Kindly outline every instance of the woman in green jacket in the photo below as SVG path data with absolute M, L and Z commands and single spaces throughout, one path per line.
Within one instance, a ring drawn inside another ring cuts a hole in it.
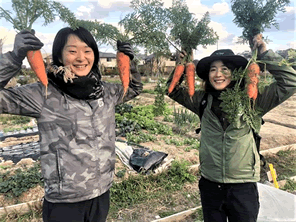
M 197 75 L 204 81 L 205 90 L 197 90 L 191 99 L 186 88 L 181 85 L 182 80 L 168 96 L 201 117 L 201 135 L 199 152 L 201 176 L 199 186 L 205 222 L 210 221 L 227 222 L 245 222 L 256 221 L 259 210 L 259 197 L 256 183 L 260 178 L 260 159 L 253 133 L 260 131 L 261 119 L 263 115 L 292 96 L 296 90 L 296 71 L 289 66 L 279 66 L 279 63 L 283 58 L 271 50 L 266 50 L 266 44 L 259 38 L 254 38 L 254 44 L 258 51 L 257 59 L 266 64 L 266 68 L 276 80 L 264 88 L 258 95 L 254 103 L 246 96 L 245 83 L 245 78 L 240 81 L 234 78 L 237 70 L 244 70 L 249 61 L 241 56 L 236 55 L 229 49 L 215 51 L 211 55 L 200 60 L 196 68 Z M 207 102 L 201 115 L 201 107 L 205 100 Z M 167 82 L 168 87 L 172 79 L 172 74 Z M 265 69 L 262 63 L 261 70 Z

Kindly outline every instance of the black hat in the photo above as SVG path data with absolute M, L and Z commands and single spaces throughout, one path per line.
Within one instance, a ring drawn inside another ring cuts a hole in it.
M 245 58 L 241 56 L 237 55 L 234 54 L 232 50 L 228 49 L 220 49 L 222 50 L 217 50 L 214 52 L 208 57 L 206 57 L 200 60 L 197 65 L 196 68 L 196 72 L 199 77 L 204 80 L 206 80 L 208 78 L 210 66 L 212 62 L 218 60 L 222 60 L 223 62 L 227 61 L 232 63 L 236 68 L 240 68 L 241 67 L 245 68 L 248 62 L 249 61 Z

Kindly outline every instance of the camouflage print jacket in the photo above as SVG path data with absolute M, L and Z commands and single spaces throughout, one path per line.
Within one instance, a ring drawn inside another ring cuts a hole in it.
M 21 65 L 12 58 L 10 53 L 5 53 L 0 59 L 0 113 L 5 113 L 21 115 L 33 117 L 37 119 L 40 137 L 41 165 L 45 188 L 45 198 L 51 202 L 77 202 L 86 200 L 97 197 L 106 192 L 112 185 L 115 162 L 115 106 L 136 97 L 141 92 L 143 87 L 138 73 L 132 73 L 132 78 L 126 96 L 122 100 L 123 89 L 121 84 L 114 84 L 103 82 L 104 91 L 104 95 L 101 99 L 87 101 L 75 99 L 58 91 L 53 85 L 49 84 L 46 99 L 45 92 L 45 87 L 39 82 L 18 87 L 6 89 L 4 87 L 10 79 L 20 71 Z

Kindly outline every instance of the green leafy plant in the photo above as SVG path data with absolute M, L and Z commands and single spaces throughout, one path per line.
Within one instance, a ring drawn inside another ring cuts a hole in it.
M 20 31 L 26 29 L 31 30 L 33 25 L 37 19 L 43 19 L 43 24 L 44 26 L 54 21 L 56 16 L 59 16 L 62 21 L 66 21 L 74 26 L 76 23 L 76 19 L 73 13 L 60 3 L 55 1 L 41 0 L 12 0 L 12 7 L 15 13 L 15 14 L 10 11 L 4 9 L 0 6 L 0 18 L 4 18 L 9 22 L 13 24 L 13 28 Z
M 170 54 L 169 43 L 166 39 L 166 31 L 168 28 L 168 12 L 166 8 L 163 7 L 164 3 L 160 0 L 132 0 L 130 6 L 134 11 L 125 16 L 119 23 L 120 26 L 124 27 L 125 35 L 132 36 L 129 40 L 134 44 L 138 45 L 146 49 L 148 53 L 154 53 L 161 52 L 164 54 Z
M 15 125 L 21 124 L 25 124 L 29 123 L 31 119 L 30 117 L 14 115 L 7 114 L 4 114 L 0 115 L 0 120 L 2 124 L 5 124 L 9 122 L 13 124 L 17 124 Z
M 232 88 L 228 88 L 221 93 L 219 97 L 222 101 L 220 105 L 222 109 L 226 114 L 226 117 L 230 123 L 234 124 L 234 126 L 239 127 L 238 125 L 241 117 L 257 134 L 260 130 L 261 124 L 261 116 L 262 110 L 258 107 L 256 107 L 256 100 L 249 98 L 247 91 L 247 84 L 249 80 L 248 72 L 249 72 L 248 68 L 253 62 L 258 63 L 263 63 L 265 67 L 266 65 L 264 62 L 257 60 L 257 49 L 253 51 L 252 58 L 248 62 L 245 68 L 240 67 L 238 70 L 234 70 L 231 74 L 232 81 L 236 82 Z M 265 81 L 259 81 L 258 85 L 258 89 L 263 90 L 267 85 L 272 82 L 267 82 L 265 77 Z M 264 69 L 264 74 L 266 71 L 266 67 Z
M 39 184 L 39 185 L 43 186 L 43 180 L 40 169 L 40 164 L 35 164 L 34 166 L 28 169 L 23 170 L 19 169 L 15 170 L 13 176 L 12 174 L 11 176 L 9 171 L 1 175 L 0 180 L 0 193 L 12 194 L 13 196 L 17 197 L 21 195 L 21 194 L 29 189 L 34 187 Z
M 239 27 L 243 29 L 241 38 L 243 43 L 248 42 L 252 50 L 253 46 L 253 38 L 257 33 L 263 33 L 265 29 L 270 28 L 274 26 L 278 29 L 278 24 L 276 21 L 275 17 L 278 12 L 285 12 L 285 6 L 290 5 L 290 0 L 283 0 L 277 1 L 273 0 L 269 1 L 255 0 L 231 0 L 231 7 L 233 14 L 234 12 L 235 17 L 233 21 Z
M 218 36 L 214 30 L 208 26 L 210 19 L 209 12 L 206 12 L 199 22 L 194 16 L 194 14 L 190 13 L 185 1 L 181 0 L 176 0 L 172 2 L 172 7 L 169 8 L 170 28 L 171 28 L 170 33 L 173 42 L 177 45 L 183 50 L 187 51 L 187 56 L 183 59 L 187 61 L 191 61 L 190 57 L 194 48 L 195 50 L 198 45 L 205 47 L 208 45 L 211 45 L 216 43 L 218 39 Z
M 195 113 L 191 112 L 186 109 L 175 109 L 175 107 L 174 106 L 174 110 L 173 114 L 174 118 L 174 123 L 179 126 L 188 126 L 188 124 L 192 126 L 197 127 L 197 125 L 199 122 L 199 118 Z
M 280 189 L 288 192 L 292 192 L 296 190 L 296 184 L 295 180 L 287 179 L 286 184 Z
M 125 106 L 117 107 L 116 115 L 115 115 L 117 135 L 125 136 L 133 142 L 140 142 L 151 141 L 155 139 L 155 135 L 150 134 L 157 134 L 172 135 L 172 128 L 155 120 L 155 116 L 153 112 L 154 105 L 149 105 L 147 106 L 139 106 L 132 108 L 129 106 Z M 143 130 L 147 131 L 145 133 L 141 132 Z
M 196 181 L 196 177 L 188 171 L 188 162 L 182 161 L 184 162 L 173 161 L 171 167 L 167 171 L 157 175 L 150 174 L 149 176 L 144 175 L 130 176 L 127 180 L 121 181 L 123 182 L 113 184 L 111 191 L 111 202 L 112 207 L 122 208 L 145 202 L 145 201 L 157 198 L 163 194 L 163 192 L 174 191 L 181 190 L 185 183 L 191 183 Z
M 250 100 L 247 93 L 245 86 L 240 86 L 244 78 L 245 78 L 246 72 L 240 68 L 239 70 L 235 70 L 232 74 L 232 79 L 237 82 L 233 88 L 228 88 L 220 94 L 220 98 L 222 101 L 220 105 L 223 111 L 226 113 L 228 121 L 238 127 L 237 123 L 238 124 L 241 116 L 245 122 L 258 133 L 261 125 L 260 110 L 254 109 L 251 106 Z
M 126 134 L 126 138 L 128 142 L 132 142 L 137 144 L 142 143 L 148 142 L 151 141 L 156 141 L 156 139 L 157 139 L 155 135 L 147 132 L 145 132 L 140 131 L 135 133 L 131 132 Z
M 162 78 L 164 77 L 159 77 L 157 83 L 155 90 L 154 90 L 156 93 L 153 110 L 154 115 L 157 116 L 163 115 L 166 113 L 167 109 L 167 105 L 165 101 L 166 89 L 166 79 Z

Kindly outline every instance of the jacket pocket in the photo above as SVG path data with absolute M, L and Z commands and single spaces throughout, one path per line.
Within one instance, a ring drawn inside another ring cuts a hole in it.
M 256 156 L 256 149 L 253 138 L 252 132 L 236 137 L 228 137 L 226 144 L 226 152 L 225 156 L 226 170 L 227 177 L 231 179 L 240 179 L 245 180 L 252 179 L 255 173 Z
M 57 155 L 57 151 L 52 153 L 44 154 L 40 156 L 41 163 L 41 167 L 42 173 L 44 180 L 45 193 L 48 195 L 51 194 L 60 194 L 61 186 L 61 173 L 59 172 L 59 168 L 60 168 L 58 159 Z

